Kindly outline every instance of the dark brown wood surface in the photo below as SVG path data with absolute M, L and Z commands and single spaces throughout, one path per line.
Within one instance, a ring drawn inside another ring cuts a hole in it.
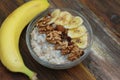
M 82 12 L 84 15 L 89 21 L 91 23 L 94 35 L 93 40 L 93 45 L 91 49 L 91 54 L 79 65 L 70 69 L 64 70 L 54 70 L 46 68 L 37 63 L 30 55 L 28 50 L 26 46 L 25 38 L 26 28 L 23 31 L 20 38 L 20 48 L 21 54 L 26 65 L 26 66 L 35 71 L 38 73 L 38 78 L 41 80 L 96 80 L 120 80 L 120 34 L 120 0 L 49 0 L 51 5 L 51 7 L 61 8 L 62 7 L 69 8 L 79 11 L 77 12 Z M 23 4 L 23 3 L 28 0 L 0 0 L 0 25 L 1 25 L 5 18 L 15 9 L 19 6 Z M 0 80 L 29 80 L 28 77 L 23 74 L 19 73 L 15 73 L 8 71 L 0 62 Z
M 120 71 L 120 38 L 120 0 L 79 0 L 83 5 L 92 11 L 96 16 L 95 15 L 93 19 L 92 23 L 94 27 L 93 30 L 95 36 L 94 39 L 92 50 L 93 51 L 91 55 L 88 57 L 87 57 L 86 61 L 83 62 L 95 76 L 97 80 L 120 80 L 120 75 L 119 77 Z M 88 14 L 88 16 L 93 17 L 93 16 L 92 16 Z M 97 15 L 97 19 L 96 17 Z

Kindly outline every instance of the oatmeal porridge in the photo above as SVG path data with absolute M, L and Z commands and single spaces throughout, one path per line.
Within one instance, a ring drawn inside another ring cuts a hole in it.
M 87 30 L 83 24 L 83 22 L 84 22 L 82 18 L 78 16 L 74 16 L 67 11 L 60 11 L 60 9 L 57 9 L 37 21 L 35 26 L 32 32 L 31 33 L 31 45 L 33 50 L 37 55 L 41 59 L 45 61 L 49 62 L 53 64 L 62 64 L 70 62 L 75 60 L 79 58 L 84 54 L 84 48 L 88 47 L 87 46 L 88 34 Z

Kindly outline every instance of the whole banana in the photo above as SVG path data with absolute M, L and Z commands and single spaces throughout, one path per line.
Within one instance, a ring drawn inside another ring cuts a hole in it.
M 2 25 L 0 29 L 0 59 L 4 66 L 11 71 L 16 72 L 20 72 L 25 74 L 32 80 L 37 80 L 35 79 L 36 73 L 27 68 L 24 64 L 22 57 L 21 57 L 18 44 L 19 44 L 19 38 L 22 31 L 27 24 L 36 16 L 40 13 L 47 9 L 49 6 L 49 4 L 47 0 L 30 0 L 29 2 L 25 3 L 10 14 L 5 20 Z

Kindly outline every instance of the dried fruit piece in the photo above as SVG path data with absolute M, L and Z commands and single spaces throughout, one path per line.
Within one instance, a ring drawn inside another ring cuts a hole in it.
M 85 34 L 87 31 L 87 30 L 84 25 L 82 25 L 77 28 L 68 30 L 68 36 L 72 38 L 78 38 Z
M 55 22 L 55 24 L 59 25 L 63 25 L 63 26 L 68 24 L 72 18 L 72 16 L 69 12 L 65 11 L 62 11 L 59 16 Z
M 88 41 L 88 34 L 86 32 L 84 35 L 78 38 L 74 39 L 72 39 L 72 43 L 73 42 L 80 48 L 86 48 L 88 43 L 87 39 Z
M 77 16 L 76 17 L 72 17 L 72 18 L 69 23 L 64 27 L 68 29 L 73 29 L 79 27 L 81 24 L 82 26 L 83 20 L 81 17 Z
M 60 9 L 58 9 L 54 10 L 51 14 L 51 20 L 48 24 L 54 23 L 59 16 L 60 14 Z

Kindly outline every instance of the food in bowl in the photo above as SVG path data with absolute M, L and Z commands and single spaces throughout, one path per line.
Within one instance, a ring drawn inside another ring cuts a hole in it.
M 37 21 L 34 28 L 31 33 L 31 43 L 30 41 L 33 50 L 37 56 L 39 56 L 40 59 L 48 62 L 52 64 L 62 64 L 69 63 L 80 58 L 84 53 L 84 49 L 87 47 L 88 43 L 88 32 L 84 24 L 83 25 L 84 20 L 79 16 L 75 16 L 70 13 L 71 12 L 66 11 L 62 11 L 59 9 L 55 9 L 53 12 L 49 13 L 45 16 L 44 16 Z

